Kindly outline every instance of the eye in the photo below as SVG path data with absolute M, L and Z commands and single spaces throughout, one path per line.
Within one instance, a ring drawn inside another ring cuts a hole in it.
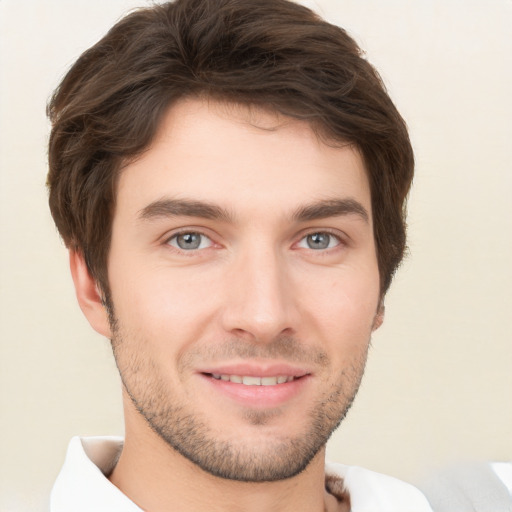
M 323 250 L 332 248 L 338 246 L 340 243 L 340 239 L 336 236 L 330 233 L 326 232 L 317 232 L 309 234 L 300 240 L 298 247 L 316 250 Z
M 212 246 L 213 242 L 210 238 L 203 234 L 195 232 L 183 232 L 175 235 L 170 238 L 167 242 L 171 246 L 181 250 L 187 251 L 204 249 Z

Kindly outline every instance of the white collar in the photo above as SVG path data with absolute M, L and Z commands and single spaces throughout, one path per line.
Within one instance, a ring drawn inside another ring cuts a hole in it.
M 401 480 L 357 466 L 350 466 L 327 462 L 326 467 L 326 475 L 333 475 L 343 478 L 344 486 L 350 496 L 351 512 L 433 512 L 425 496 L 414 486 Z
M 91 437 L 85 438 L 75 437 L 70 441 L 64 465 L 52 490 L 50 508 L 50 512 L 91 512 L 142 512 L 141 508 L 136 505 L 105 477 L 112 471 L 122 449 L 123 441 L 122 437 Z M 411 485 L 391 477 L 370 471 L 359 467 L 328 463 L 325 468 L 327 474 L 342 478 L 350 496 L 352 512 L 432 512 L 426 499 L 420 491 Z
M 50 512 L 141 512 L 143 511 L 109 481 L 105 475 L 110 473 L 122 449 L 124 439 L 120 437 L 89 437 L 85 438 L 73 437 L 70 442 L 64 464 L 52 490 L 50 502 Z

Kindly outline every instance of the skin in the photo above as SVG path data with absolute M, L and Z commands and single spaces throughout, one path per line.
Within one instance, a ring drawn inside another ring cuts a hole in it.
M 316 511 L 344 509 L 324 488 L 324 443 L 348 410 L 362 378 L 371 332 L 383 322 L 379 302 L 379 277 L 373 231 L 369 185 L 359 151 L 349 145 L 333 147 L 319 140 L 307 123 L 262 110 L 189 98 L 174 105 L 166 115 L 152 145 L 141 157 L 125 165 L 120 177 L 108 265 L 112 304 L 110 315 L 102 303 L 102 295 L 78 252 L 70 252 L 70 264 L 80 305 L 94 329 L 111 339 L 122 379 L 126 429 L 124 450 L 110 480 L 142 508 L 154 512 L 172 509 L 187 512 L 203 510 L 242 511 Z M 266 387 L 223 382 L 211 376 L 215 373 L 273 376 L 295 374 L 294 382 Z

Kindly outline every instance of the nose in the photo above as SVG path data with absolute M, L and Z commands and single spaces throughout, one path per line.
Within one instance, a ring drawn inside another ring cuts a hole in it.
M 231 267 L 224 286 L 226 291 L 222 320 L 224 329 L 231 334 L 261 343 L 266 343 L 270 342 L 280 335 L 293 335 L 297 327 L 298 316 L 290 273 L 284 258 L 276 251 L 270 248 L 263 249 L 259 248 L 239 255 Z

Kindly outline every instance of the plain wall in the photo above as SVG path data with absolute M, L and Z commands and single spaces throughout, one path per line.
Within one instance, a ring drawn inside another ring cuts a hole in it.
M 417 173 L 409 204 L 410 252 L 387 297 L 386 322 L 374 337 L 365 379 L 353 409 L 328 445 L 328 458 L 344 463 L 360 465 L 414 482 L 437 465 L 469 459 L 512 460 L 512 343 L 510 329 L 512 310 L 512 172 L 511 168 L 512 106 L 512 2 L 508 0 L 414 0 L 321 0 L 314 3 L 325 16 L 350 31 L 380 71 L 393 98 L 409 125 L 417 160 Z M 0 255 L 0 511 L 46 511 L 49 491 L 62 463 L 69 438 L 74 435 L 123 434 L 120 386 L 108 342 L 92 331 L 77 306 L 64 250 L 49 215 L 45 185 L 48 126 L 44 106 L 53 88 L 79 54 L 98 39 L 126 10 L 142 2 L 122 0 L 0 0 L 0 206 L 1 210 Z

